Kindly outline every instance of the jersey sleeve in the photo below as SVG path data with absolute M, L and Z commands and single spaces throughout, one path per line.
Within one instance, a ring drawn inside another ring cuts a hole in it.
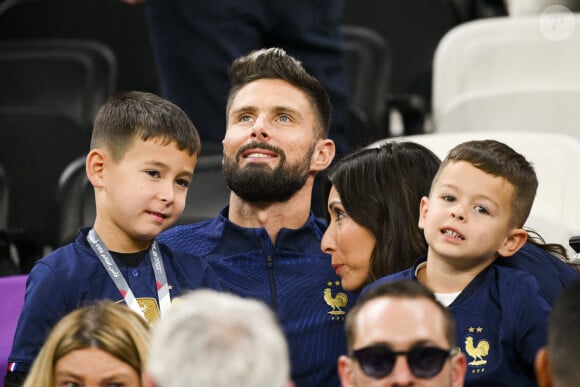
M 516 346 L 519 353 L 526 363 L 533 366 L 536 353 L 541 347 L 546 346 L 547 322 L 551 307 L 546 300 L 542 297 L 540 288 L 536 280 L 528 274 L 521 277 L 513 283 L 512 302 L 514 312 L 514 331 L 516 334 Z

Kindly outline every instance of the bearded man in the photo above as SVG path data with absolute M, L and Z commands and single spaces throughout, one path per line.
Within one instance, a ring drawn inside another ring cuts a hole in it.
M 216 218 L 195 224 L 179 226 L 165 232 L 159 239 L 175 249 L 201 257 L 214 268 L 225 289 L 237 294 L 262 300 L 274 310 L 288 340 L 291 359 L 291 377 L 296 386 L 340 386 L 336 363 L 339 355 L 347 353 L 343 325 L 345 314 L 356 297 L 344 291 L 331 265 L 329 256 L 320 251 L 320 240 L 327 226 L 311 212 L 311 196 L 316 175 L 328 167 L 335 155 L 335 145 L 328 137 L 332 108 L 327 92 L 319 81 L 306 72 L 299 61 L 276 47 L 253 52 L 234 61 L 228 71 L 231 87 L 226 108 L 227 125 L 223 146 L 223 173 L 231 192 L 229 203 Z

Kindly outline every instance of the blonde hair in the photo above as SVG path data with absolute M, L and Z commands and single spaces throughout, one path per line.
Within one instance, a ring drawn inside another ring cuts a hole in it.
M 143 370 L 149 347 L 149 326 L 141 317 L 122 304 L 117 304 L 110 301 L 100 301 L 94 304 L 72 311 L 60 320 L 51 332 L 39 353 L 24 384 L 24 387 L 53 386 L 54 378 L 54 368 L 58 360 L 72 351 L 88 348 L 97 348 L 106 352 L 131 366 L 139 375 Z

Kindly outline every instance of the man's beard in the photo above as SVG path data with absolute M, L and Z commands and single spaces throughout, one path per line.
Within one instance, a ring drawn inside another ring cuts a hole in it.
M 310 173 L 310 161 L 314 151 L 314 143 L 310 148 L 305 158 L 295 165 L 287 165 L 285 153 L 280 149 L 267 144 L 254 142 L 241 147 L 235 155 L 233 160 L 225 155 L 223 159 L 223 173 L 227 184 L 232 191 L 242 199 L 250 203 L 264 203 L 285 202 L 303 187 Z M 280 159 L 277 167 L 272 170 L 268 165 L 259 162 L 247 164 L 244 168 L 240 168 L 239 161 L 244 151 L 257 148 L 266 149 L 276 153 Z

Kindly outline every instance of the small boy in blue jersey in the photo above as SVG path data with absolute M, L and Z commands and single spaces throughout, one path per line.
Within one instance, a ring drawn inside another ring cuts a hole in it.
M 20 316 L 9 361 L 9 371 L 6 377 L 6 386 L 20 385 L 52 327 L 68 312 L 98 299 L 109 299 L 126 304 L 150 323 L 165 314 L 173 299 L 188 290 L 202 287 L 221 288 L 212 269 L 196 257 L 176 254 L 154 240 L 157 235 L 175 223 L 184 210 L 187 191 L 192 178 L 201 145 L 198 133 L 189 118 L 179 107 L 153 94 L 141 92 L 125 92 L 112 97 L 102 106 L 96 117 L 91 142 L 91 148 L 86 158 L 86 172 L 95 192 L 96 218 L 92 228 L 81 229 L 75 241 L 56 250 L 36 263 L 29 275 L 24 306 Z
M 441 165 L 433 181 L 429 196 L 421 199 L 419 225 L 423 230 L 429 246 L 427 256 L 418 260 L 413 268 L 383 278 L 368 287 L 397 278 L 416 279 L 434 291 L 438 299 L 451 310 L 456 321 L 456 331 L 458 346 L 467 357 L 467 370 L 465 386 L 536 386 L 533 364 L 536 353 L 546 342 L 546 324 L 550 306 L 542 297 L 536 280 L 525 272 L 493 264 L 498 256 L 509 257 L 516 253 L 527 241 L 527 233 L 522 227 L 530 212 L 538 183 L 534 170 L 525 158 L 503 143 L 491 140 L 465 142 L 451 150 Z

